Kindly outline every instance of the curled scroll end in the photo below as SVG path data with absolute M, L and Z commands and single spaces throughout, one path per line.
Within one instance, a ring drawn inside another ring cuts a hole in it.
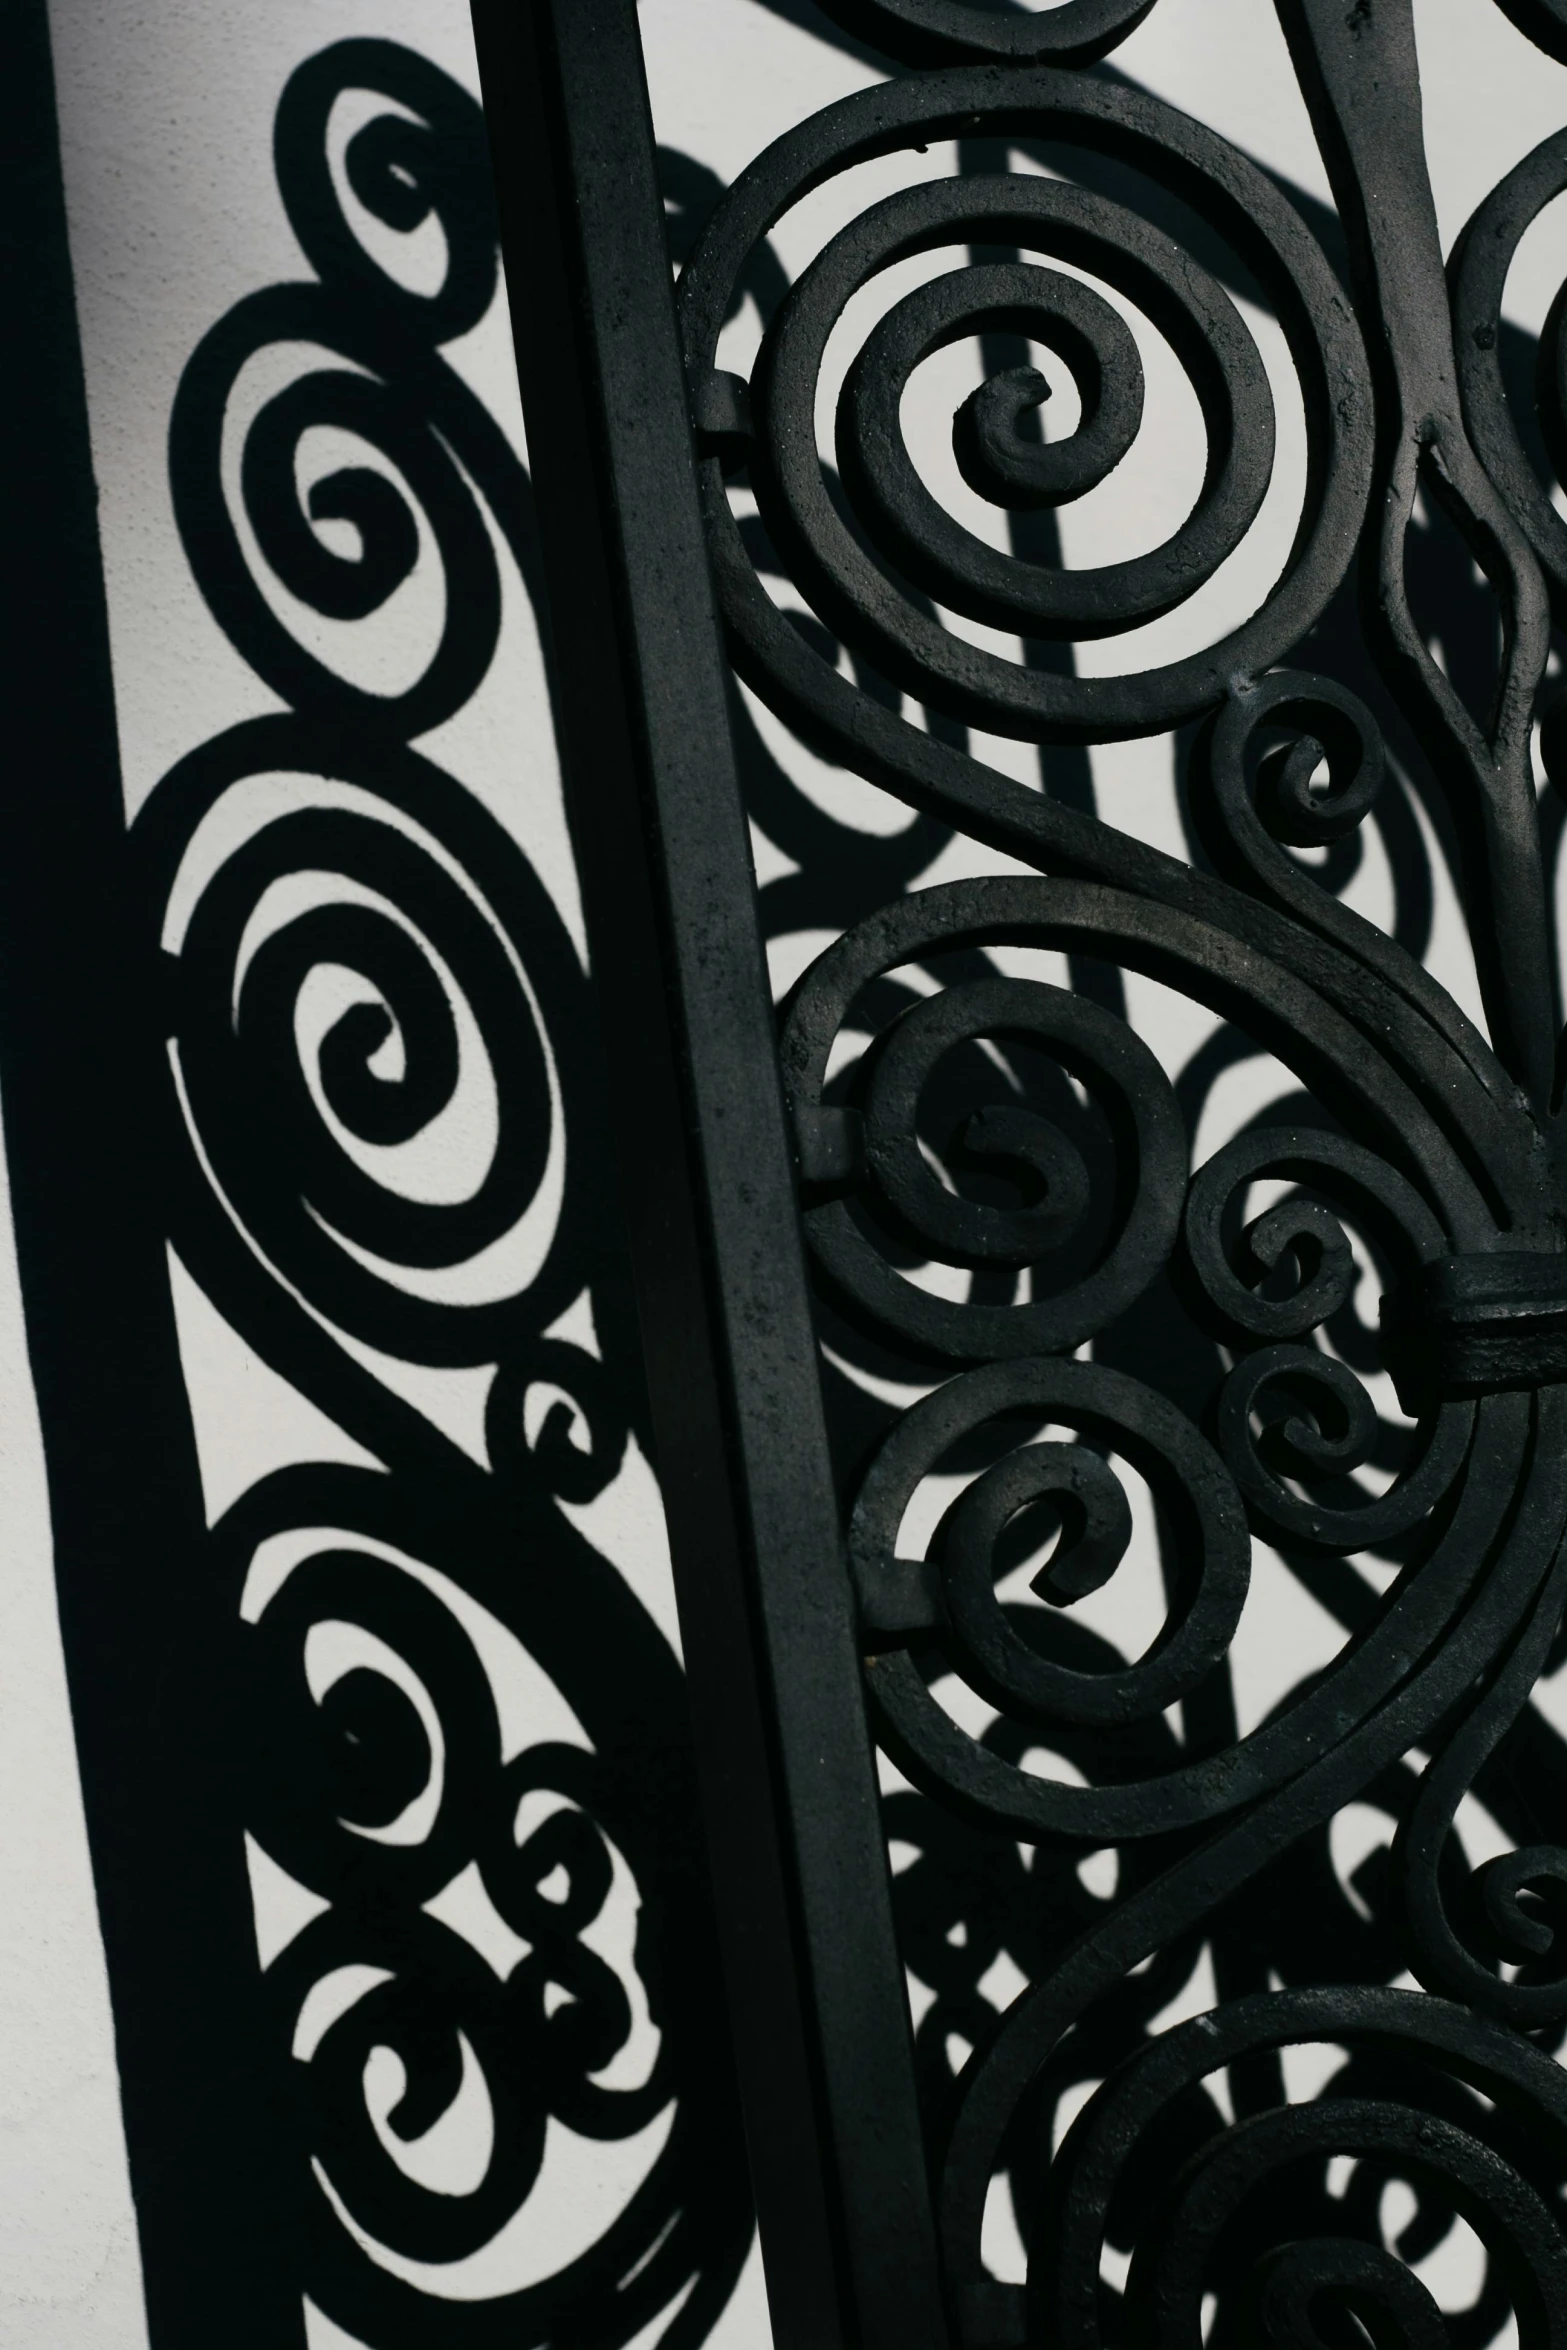
M 1384 1297 L 1381 1309 L 1382 1354 L 1405 1411 L 1416 1417 L 1438 1400 L 1529 1388 L 1567 1377 L 1567 1258 L 1520 1252 L 1438 1258 Z

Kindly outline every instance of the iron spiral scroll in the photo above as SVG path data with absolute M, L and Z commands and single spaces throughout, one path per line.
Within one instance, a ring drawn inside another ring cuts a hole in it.
M 676 290 L 707 540 L 729 657 L 748 691 L 814 752 L 915 810 L 903 895 L 879 905 L 840 890 L 841 932 L 787 993 L 778 1050 L 833 1397 L 856 1403 L 839 1455 L 843 1531 L 871 1726 L 903 1782 L 886 1800 L 906 1956 L 936 1992 L 915 2040 L 950 2320 L 964 2344 L 1426 2344 L 1567 2341 L 1567 2098 L 1554 2054 L 1567 2023 L 1562 1780 L 1515 1794 L 1507 1849 L 1472 1867 L 1453 1823 L 1478 1784 L 1495 1800 L 1539 1676 L 1558 1662 L 1567 1578 L 1567 1269 L 1558 987 L 1531 736 L 1538 720 L 1550 791 L 1567 787 L 1567 737 L 1546 674 L 1567 546 L 1533 447 L 1562 467 L 1564 293 L 1539 345 L 1537 433 L 1502 374 L 1502 289 L 1522 234 L 1567 183 L 1567 144 L 1549 139 L 1479 207 L 1444 270 L 1424 158 L 1411 0 L 1278 0 L 1349 244 L 1347 283 L 1287 193 L 1228 142 L 1099 65 L 1150 11 L 1105 0 L 999 14 L 945 0 L 829 0 L 829 13 L 900 69 L 787 132 L 717 202 Z M 1488 1037 L 1398 941 L 1334 894 L 1350 846 L 1385 807 L 1386 730 L 1440 788 L 1462 878 Z M 1200 409 L 1207 456 L 1188 514 L 1158 546 L 1096 567 L 1068 566 L 1051 519 L 1114 474 L 1147 421 L 1133 316 L 1165 342 Z M 1290 545 L 1250 615 L 1168 660 L 1115 666 L 1114 638 L 1193 602 L 1247 537 L 1280 462 L 1275 390 L 1236 286 L 1278 323 L 1300 406 L 1305 475 Z M 1293 1076 L 1295 1100 L 1192 1164 L 1200 1084 L 1171 1074 L 1127 1018 L 1129 980 L 1201 1004 Z M 1243 1733 L 1221 1692 L 1261 1545 L 1343 1606 L 1340 1652 Z M 1466 700 L 1417 615 L 1423 500 L 1482 573 L 1500 649 L 1489 708 Z M 1173 856 L 1094 813 L 1080 750 L 1182 729 L 1189 855 Z M 950 421 L 957 474 L 1006 524 L 982 531 L 941 504 L 910 453 L 903 397 L 918 367 L 976 338 L 986 366 Z M 1157 1530 L 1164 1618 L 1139 1656 L 1073 1619 L 1134 1549 L 1134 1499 Z M 765 313 L 748 371 L 720 347 L 782 219 L 826 190 L 836 230 Z M 1369 1907 L 1327 1865 L 1332 1820 L 1355 1803 L 1390 1814 L 1391 1846 Z M 1415 2268 L 1460 2219 L 1484 2253 L 1472 2302 L 1444 2310 Z M 863 203 L 852 175 L 949 142 L 960 161 Z M 1219 2003 L 1165 2033 L 1150 2028 L 1207 1940 Z M 986 2231 L 1006 2175 L 1027 2272 L 998 2275 Z M 736 706 L 762 830 L 782 791 L 754 719 Z M 986 762 L 973 733 L 1043 747 L 1041 789 Z M 1159 1337 L 1184 1317 L 1211 1350 L 1207 1393 Z M 1035 429 L 1052 384 L 1071 378 L 1079 420 L 1061 439 Z M 1560 58 L 1562 11 L 1518 2 L 1512 21 Z M 1002 869 L 920 880 L 962 836 Z M 1344 592 L 1358 577 L 1370 663 L 1345 661 Z M 1017 1604 L 1015 1575 L 1053 1533 L 1034 1607 Z M 1012 1973 L 1003 2015 L 976 1985 L 1001 1950 Z M 1390 2242 L 1376 2216 L 1393 2179 L 1413 2214 Z M 1365 1385 L 1381 1369 L 1398 1383 L 1400 1434 Z M 1366 1266 L 1382 1288 L 1380 1333 L 1356 1316 Z M 1085 1891 L 1084 1863 L 1112 1847 L 1114 1891 Z

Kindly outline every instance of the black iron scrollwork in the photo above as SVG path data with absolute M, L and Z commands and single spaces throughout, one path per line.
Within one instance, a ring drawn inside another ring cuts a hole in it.
M 498 270 L 483 122 L 472 99 L 426 61 L 388 42 L 344 41 L 298 68 L 276 113 L 277 184 L 315 280 L 253 294 L 214 327 L 186 366 L 171 422 L 173 505 L 197 584 L 231 642 L 287 711 L 243 722 L 182 760 L 149 797 L 130 838 L 145 952 L 161 974 L 169 1240 L 183 1267 L 251 1349 L 337 1425 L 371 1465 L 284 1467 L 254 1484 L 213 1524 L 207 1548 L 233 1693 L 234 1826 L 266 1882 L 288 1891 L 281 1925 L 257 1907 L 266 2000 L 291 2119 L 292 2174 L 276 2186 L 298 2262 L 294 2293 L 366 2343 L 622 2342 L 667 2315 L 666 2340 L 701 2340 L 730 2294 L 750 2233 L 725 2050 L 715 2014 L 680 1667 L 662 1631 L 573 1515 L 607 1491 L 644 1419 L 627 1310 L 606 1234 L 605 1153 L 586 972 L 554 903 L 513 834 L 411 742 L 464 705 L 490 668 L 502 619 L 501 553 L 534 591 L 527 479 L 505 435 L 442 351 L 490 308 Z M 438 571 L 443 605 L 421 668 L 379 683 L 361 641 L 408 580 Z M 355 229 L 353 204 L 388 231 L 438 230 L 445 261 L 434 288 L 404 284 Z M 399 1367 L 486 1381 L 466 1442 L 423 1408 Z M 326 430 L 359 453 L 305 485 L 309 437 Z M 334 107 L 350 91 L 380 102 L 335 157 Z
M 1141 5 L 996 12 L 943 0 L 842 0 L 828 12 L 901 70 L 786 133 L 719 200 L 677 288 L 708 541 L 730 658 L 746 688 L 813 750 L 916 812 L 883 868 L 846 821 L 842 859 L 736 697 L 754 821 L 797 867 L 759 893 L 771 930 L 837 929 L 782 1006 L 780 1055 L 819 1306 L 869 1718 L 903 1781 L 885 1796 L 952 2324 L 964 2343 L 1401 2343 L 1556 2342 L 1567 2328 L 1561 2074 L 1562 1753 L 1530 1693 L 1562 1656 L 1564 1299 L 1556 970 L 1530 730 L 1559 783 L 1561 723 L 1545 673 L 1567 542 L 1502 368 L 1506 269 L 1524 231 L 1567 182 L 1560 137 L 1542 143 L 1477 210 L 1444 272 L 1425 166 L 1408 0 L 1279 0 L 1351 248 L 1347 288 L 1294 202 L 1226 141 L 1092 64 L 1148 13 Z M 1363 837 L 1435 782 L 1470 922 L 1488 1036 L 1396 939 L 1342 901 Z M 1112 564 L 1069 567 L 1049 518 L 1114 475 L 1147 425 L 1143 346 L 1157 338 L 1195 395 L 1206 451 L 1188 514 L 1157 546 Z M 1251 616 L 1174 659 L 1117 663 L 1115 638 L 1190 605 L 1253 528 L 1278 466 L 1274 385 L 1235 294 L 1269 311 L 1287 348 L 1307 445 L 1297 516 Z M 1501 654 L 1490 707 L 1473 708 L 1418 615 L 1422 504 L 1454 526 L 1489 595 Z M 1099 819 L 1071 761 L 1090 746 L 1181 728 L 1185 861 Z M 1291 1577 L 1337 1618 L 1343 1638 L 1255 1721 L 1238 1718 L 1233 1663 L 1249 1593 Z M 951 140 L 960 163 L 858 210 L 784 291 L 767 239 L 796 203 L 868 162 Z M 979 343 L 984 377 L 950 417 L 955 468 L 994 528 L 949 513 L 915 465 L 904 399 L 918 369 L 956 342 Z M 1224 1059 L 1267 1053 L 1293 1092 L 1192 1166 L 1191 1138 Z M 1134 1032 L 1127 984 L 1172 988 L 1220 1023 L 1183 1069 Z M 1563 467 L 1562 295 L 1541 339 L 1536 385 L 1542 451 Z M 977 731 L 1040 746 L 1041 789 L 984 762 Z M 1173 2030 L 1153 2029 L 1206 1953 L 1218 2005 Z M 957 834 L 1009 863 L 975 879 L 924 878 Z M 1461 2295 L 1417 2272 L 1467 2231 L 1473 2259 Z M 1518 2 L 1506 14 L 1559 58 L 1560 10 Z M 748 373 L 725 332 L 748 291 L 762 314 Z M 1060 439 L 1038 429 L 1064 377 L 1079 417 Z M 1017 2223 L 1022 2266 L 997 2266 L 997 2196 Z M 1499 1849 L 1473 1859 L 1464 1806 L 1500 1822 Z M 1372 1820 L 1370 1855 L 1345 1868 L 1340 1836 Z M 1344 625 L 1358 561 L 1366 630 Z M 819 446 L 820 384 L 843 386 Z

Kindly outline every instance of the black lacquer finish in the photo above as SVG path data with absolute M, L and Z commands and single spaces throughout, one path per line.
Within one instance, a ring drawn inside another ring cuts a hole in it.
M 1563 1945 L 1567 1775 L 1532 1691 L 1558 1660 L 1567 1566 L 1567 1236 L 1548 864 L 1560 831 L 1532 764 L 1567 785 L 1547 663 L 1567 544 L 1535 458 L 1567 452 L 1558 300 L 1525 417 L 1499 307 L 1512 251 L 1567 178 L 1561 138 L 1542 145 L 1479 208 L 1445 269 L 1426 172 L 1411 0 L 1278 0 L 1348 242 L 1344 275 L 1290 195 L 1243 153 L 1102 65 L 1146 1 L 1000 13 L 950 0 L 842 0 L 828 12 L 895 70 L 779 139 L 688 236 L 672 322 L 630 0 L 483 0 L 476 10 L 530 440 L 551 495 L 542 530 L 570 783 L 593 856 L 591 927 L 601 983 L 623 1018 L 619 1146 L 686 1620 L 770 2288 L 786 2343 L 1431 2345 L 1567 2341 Z M 1186 520 L 1136 558 L 1066 568 L 1051 517 L 1110 476 L 1136 442 L 1149 398 L 1128 311 L 1164 340 L 1201 411 L 1207 464 Z M 1396 832 L 1387 750 L 1430 802 L 1461 877 L 1489 1039 L 1409 951 L 1334 895 L 1367 832 Z M 1185 608 L 1247 536 L 1279 466 L 1274 386 L 1236 292 L 1278 322 L 1306 444 L 1298 527 L 1249 617 L 1161 665 L 1077 669 L 1068 650 Z M 800 816 L 740 696 L 723 722 L 709 573 L 722 642 L 749 692 L 819 754 L 916 811 L 881 873 Z M 1247 1598 L 1262 1574 L 1296 1580 L 1343 1626 L 1337 1652 L 1243 1728 L 1231 1673 Z M 986 377 L 951 420 L 958 471 L 1007 521 L 982 538 L 940 506 L 904 444 L 902 390 L 932 353 L 976 337 Z M 1082 748 L 1178 730 L 1189 856 L 1180 860 L 1095 815 Z M 839 930 L 766 1023 L 740 791 L 802 870 L 760 893 Z M 837 209 L 842 225 L 790 286 L 767 240 L 790 207 L 868 162 L 950 143 L 960 167 Z M 1297 1091 L 1194 1165 L 1193 1123 L 1222 1067 L 1271 1053 Z M 1128 993 L 1151 979 L 1226 1023 L 1176 1081 L 1127 1022 Z M 1153 1543 L 1164 1611 L 1140 1655 L 1071 1614 Z M 901 1954 L 935 1996 L 908 2054 L 863 1723 L 904 1777 L 884 1799 Z M 1419 598 L 1448 528 L 1485 584 L 1439 661 Z M 1043 441 L 1031 342 L 1076 381 L 1077 429 Z M 905 260 L 952 253 L 866 327 L 855 297 Z M 1040 748 L 1043 789 L 1012 780 L 971 747 L 976 731 Z M 1421 2266 L 1467 2228 L 1474 2264 L 1462 2307 Z M 735 373 L 719 338 L 748 294 L 764 319 L 755 365 Z M 824 460 L 817 392 L 834 334 L 852 346 Z M 1353 1817 L 1381 1820 L 1379 1857 L 1345 1878 L 1334 1837 Z M 960 834 L 1008 869 L 917 884 Z M 1561 57 L 1557 0 L 1515 0 L 1513 23 Z M 796 1250 L 797 1209 L 826 1353 L 821 1399 Z M 1454 1823 L 1478 1802 L 1503 1832 L 1478 1866 Z M 1027 2272 L 997 2266 L 996 2198 L 1009 2201 Z M 1206 1949 L 1214 1991 L 1155 2030 Z M 1027 1606 L 1002 1585 L 1053 1539 Z M 1356 1312 L 1364 1268 L 1382 1288 L 1381 1330 Z M 1366 1385 L 1388 1370 L 1404 1420 Z

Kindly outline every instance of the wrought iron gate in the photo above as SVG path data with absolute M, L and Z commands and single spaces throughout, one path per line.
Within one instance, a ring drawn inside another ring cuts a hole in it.
M 1444 271 L 1424 158 L 1411 0 L 1278 0 L 1349 243 L 1348 286 L 1275 182 L 1215 134 L 1096 68 L 1157 0 L 1091 0 L 1007 15 L 949 0 L 836 0 L 830 11 L 905 70 L 782 137 L 721 200 L 671 297 L 632 0 L 476 0 L 475 13 L 558 662 L 564 753 L 583 822 L 593 954 L 611 1012 L 618 1150 L 680 1589 L 759 2207 L 780 2341 L 864 2345 L 1490 2339 L 1510 2308 L 1526 2343 L 1567 2339 L 1564 1843 L 1524 1709 L 1558 1647 L 1567 1579 L 1567 1301 L 1557 989 L 1531 739 L 1564 787 L 1567 738 L 1545 682 L 1553 614 L 1567 620 L 1567 539 L 1500 367 L 1502 285 L 1523 230 L 1567 183 L 1567 136 L 1548 140 L 1484 202 Z M 771 1016 L 724 661 L 817 752 L 1012 862 L 1012 871 L 915 890 L 853 920 Z M 1300 854 L 1350 839 L 1377 802 L 1384 736 L 1365 700 L 1299 659 L 1356 564 L 1386 711 L 1422 748 L 1459 839 L 1489 1043 L 1405 948 L 1339 903 Z M 961 1844 L 976 1883 L 1029 1847 L 1039 1931 L 1032 1977 L 943 2093 L 912 2053 L 873 1738 L 926 1799 L 922 1835 Z M 1309 447 L 1302 517 L 1282 572 L 1246 623 L 1192 657 L 1122 676 L 1078 675 L 1059 650 L 1180 607 L 1212 576 L 1257 515 L 1275 462 L 1275 408 L 1249 327 L 1175 219 L 1230 250 L 1288 341 Z M 1137 436 L 1143 376 L 1123 314 L 1083 277 L 1112 288 L 1169 341 L 1202 408 L 1208 468 L 1188 521 L 1145 557 L 1068 571 L 1040 518 L 1103 480 Z M 1300 1116 L 1244 1130 L 1194 1171 L 1182 1102 L 1104 973 L 1147 975 L 1229 1020 L 1297 1075 Z M 1190 728 L 1185 862 L 971 756 L 964 729 L 1066 748 Z M 748 381 L 718 365 L 719 331 L 774 222 L 800 198 L 869 159 L 949 141 L 967 162 L 861 210 L 776 304 Z M 1340 1613 L 1340 1655 L 1243 1735 L 1223 1675 L 1261 1540 Z M 1009 553 L 965 531 L 929 496 L 902 441 L 899 400 L 915 366 L 959 337 L 985 337 L 990 373 L 952 422 L 964 479 L 1015 519 Z M 1476 711 L 1432 652 L 1408 569 L 1417 496 L 1444 515 L 1487 582 L 1501 642 L 1490 709 Z M 1127 1472 L 1154 1497 L 1166 1621 L 1136 1660 L 995 1589 L 1046 1525 L 1060 1534 L 1035 1586 L 1061 1612 L 1114 1576 L 1132 1537 Z M 835 1464 L 822 1408 L 811 1292 L 910 1400 Z M 1397 1817 L 1371 1936 L 1322 1936 L 1327 1822 L 1354 1799 Z M 885 310 L 845 378 L 829 482 L 814 427 L 825 344 L 858 292 L 896 262 L 956 244 L 967 254 Z M 1475 2310 L 1451 2324 L 1372 2222 L 1389 2179 L 1410 2183 L 1409 2259 L 1457 2211 L 1485 2250 Z M 1412 1428 L 1387 1440 L 1359 1375 L 1352 1227 L 1382 1280 L 1381 1350 Z M 1202 1932 L 1225 1954 L 1212 2011 L 1147 2037 L 1163 1960 Z M 1077 379 L 1082 422 L 1062 443 L 1029 436 L 1042 378 L 1009 362 L 1028 337 Z M 987 2196 L 1006 2173 L 1029 2254 L 1026 2283 L 997 2279 L 981 2250 Z M 1556 467 L 1567 457 L 1561 299 L 1541 345 L 1537 425 Z M 1508 1825 L 1510 1849 L 1471 1870 L 1451 1831 L 1476 1786 Z M 1510 0 L 1507 13 L 1552 57 L 1567 57 L 1561 0 Z M 961 1481 L 923 1556 L 904 1525 L 939 1473 Z M 1009 170 L 1009 141 L 1079 156 L 1086 174 Z M 1186 1384 L 1176 1324 L 1210 1346 L 1208 1390 Z M 1076 988 L 1025 975 L 1023 953 L 1067 954 Z M 1079 1861 L 1115 1846 L 1117 1889 L 1085 1891 Z M 1327 2048 L 1318 2094 L 1288 2093 L 1294 2059 Z M 936 1697 L 944 1679 L 982 1701 L 982 1731 Z M 1007 1060 L 1009 1089 L 981 1086 L 980 1044 Z M 769 595 L 766 572 L 800 591 L 804 626 Z M 1016 661 L 950 617 L 1023 640 Z

